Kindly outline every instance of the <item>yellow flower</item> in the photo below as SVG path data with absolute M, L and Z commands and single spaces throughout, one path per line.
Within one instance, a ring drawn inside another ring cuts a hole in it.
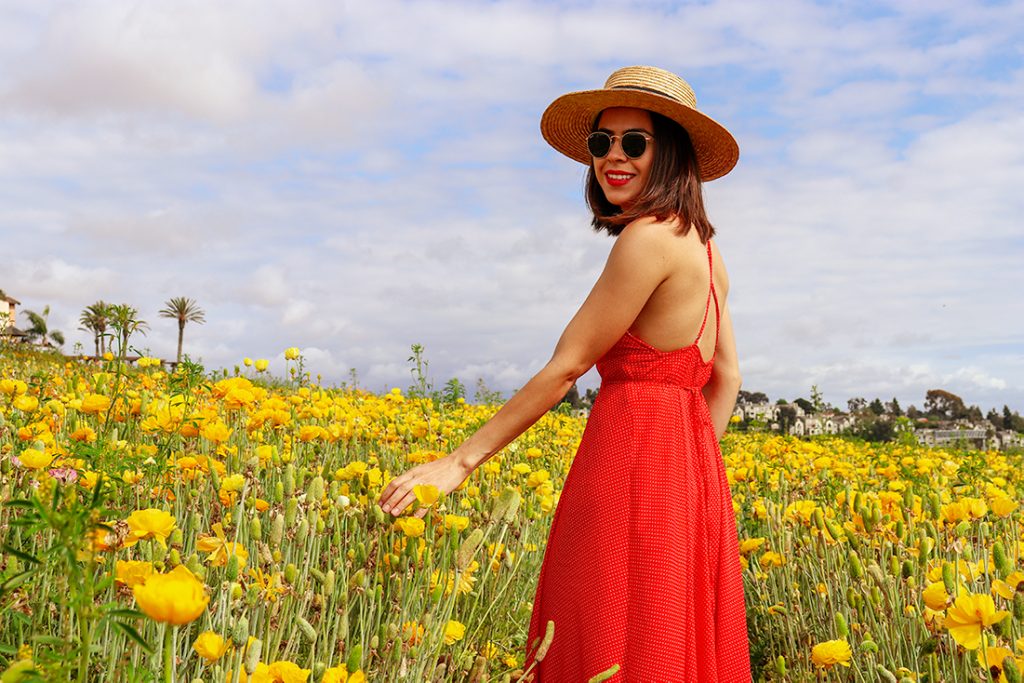
M 449 645 L 462 639 L 465 633 L 465 625 L 457 621 L 449 620 L 447 623 L 445 631 L 445 644 Z
M 324 673 L 321 683 L 348 683 L 349 675 L 346 666 L 338 666 L 334 667 L 328 668 Z
M 922 593 L 922 596 L 926 605 L 932 610 L 939 611 L 946 609 L 949 597 L 944 584 L 942 581 L 932 582 Z
M 223 443 L 228 439 L 234 430 L 230 428 L 221 421 L 207 423 L 202 427 L 201 432 L 202 436 L 207 439 L 216 443 Z
M 401 530 L 407 537 L 416 537 L 420 536 L 424 533 L 425 525 L 424 520 L 416 517 L 401 517 L 394 522 L 393 528 Z
M 446 514 L 444 523 L 446 527 L 458 531 L 463 531 L 468 527 L 469 521 L 469 517 L 452 514 Z
M 425 506 L 429 506 L 435 503 L 438 499 L 440 495 L 440 489 L 433 485 L 426 485 L 420 484 L 414 486 L 413 491 L 416 498 L 421 505 Z
M 123 544 L 126 547 L 134 546 L 139 540 L 154 538 L 166 549 L 166 540 L 176 526 L 175 518 L 163 510 L 151 508 L 134 512 L 125 520 L 129 528 L 129 532 Z
M 226 537 L 221 523 L 217 522 L 212 527 L 214 535 L 201 535 L 197 541 L 196 548 L 201 552 L 209 553 L 208 561 L 214 566 L 225 566 L 232 554 L 239 558 L 239 568 L 245 567 L 248 557 L 248 551 L 238 543 L 226 541 Z
M 759 562 L 762 567 L 766 569 L 775 566 L 782 566 L 785 562 L 783 556 L 776 552 L 772 551 L 766 551 L 760 558 Z
M 143 584 L 148 577 L 154 573 L 154 569 L 151 562 L 141 561 L 131 561 L 119 560 L 116 562 L 115 575 L 115 581 L 119 584 L 133 588 L 137 585 Z M 106 533 L 106 530 L 100 530 Z
M 268 359 L 257 359 L 254 364 L 255 369 L 259 372 L 263 372 L 267 370 L 269 363 Z
M 236 492 L 241 491 L 245 483 L 244 475 L 237 473 L 224 478 L 221 483 L 221 489 L 230 492 Z
M 993 512 L 999 517 L 1006 517 L 1018 508 L 1018 503 L 1006 496 L 998 496 L 993 498 L 990 505 Z
M 972 650 L 979 648 L 981 644 L 981 632 L 983 628 L 999 622 L 1010 614 L 1006 611 L 996 611 L 993 599 L 990 595 L 984 594 L 963 593 L 956 600 L 953 606 L 948 609 L 945 624 L 951 636 L 961 645 L 967 649 Z
M 306 669 L 302 669 L 297 665 L 289 661 L 278 661 L 269 665 L 267 673 L 267 678 L 262 678 L 254 677 L 254 683 L 263 683 L 264 680 L 268 683 L 306 683 L 312 670 Z
M 837 664 L 847 667 L 849 667 L 852 653 L 848 643 L 843 639 L 832 640 L 817 644 L 812 650 L 811 658 L 813 663 L 819 667 L 830 668 Z
M 1013 600 L 1016 591 L 1022 588 L 1020 584 L 1024 581 L 1024 573 L 1018 571 L 1014 571 L 1007 576 L 1005 581 L 998 579 L 994 580 L 992 586 L 992 592 L 1008 600 Z
M 285 350 L 284 354 L 285 360 L 295 360 L 299 358 L 300 352 L 299 347 L 290 347 Z
M 249 367 L 253 366 L 253 360 L 248 357 L 244 357 L 243 362 L 244 366 Z
M 745 539 L 740 542 L 739 549 L 741 555 L 748 555 L 762 546 L 767 540 L 763 537 L 758 537 L 756 538 Z
M 109 397 L 98 394 L 90 394 L 82 399 L 80 408 L 81 412 L 88 414 L 95 414 L 104 413 L 109 409 L 111 401 Z
M 415 645 L 420 642 L 424 634 L 424 627 L 417 622 L 409 621 L 403 622 L 402 631 L 402 638 L 410 645 Z
M 1001 647 L 979 647 L 977 655 L 977 659 L 980 666 L 985 669 L 994 680 L 998 676 L 999 683 L 1006 683 L 1005 675 L 1003 672 L 1003 666 L 1004 660 L 1008 657 L 1015 659 L 1015 665 L 1021 660 L 1013 657 L 1013 653 L 1008 649 Z
M 226 652 L 228 648 L 228 644 L 223 637 L 212 631 L 205 631 L 199 635 L 193 644 L 193 648 L 206 662 L 211 664 L 221 658 Z
M 13 407 L 26 413 L 34 412 L 37 410 L 39 403 L 37 398 L 33 396 L 23 395 L 14 399 L 12 403 Z
M 205 610 L 209 601 L 202 583 L 183 565 L 179 565 L 167 574 L 154 574 L 147 578 L 144 583 L 134 587 L 133 592 L 140 609 L 153 620 L 174 625 L 188 624 L 198 618 Z
M 78 442 L 91 443 L 96 441 L 97 436 L 94 430 L 86 426 L 84 426 L 77 429 L 69 435 L 71 439 Z
M 21 463 L 26 468 L 39 470 L 49 467 L 55 457 L 53 454 L 48 454 L 44 451 L 36 449 L 26 449 L 18 456 Z

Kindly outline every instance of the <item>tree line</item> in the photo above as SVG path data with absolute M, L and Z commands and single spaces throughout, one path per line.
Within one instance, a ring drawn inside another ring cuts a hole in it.
M 136 333 L 144 335 L 150 328 L 149 324 L 140 318 L 138 309 L 127 304 L 113 304 L 100 300 L 86 307 L 79 316 L 80 330 L 93 334 L 95 356 L 101 356 L 114 350 L 116 341 L 118 349 L 127 350 L 130 338 Z M 166 301 L 158 313 L 158 317 L 174 319 L 178 327 L 176 363 L 181 363 L 184 330 L 188 323 L 205 324 L 205 313 L 195 300 L 187 297 L 174 297 Z M 29 320 L 29 326 L 23 331 L 29 341 L 47 346 L 63 346 L 65 338 L 62 332 L 50 329 L 48 323 L 50 307 L 46 305 L 40 313 L 26 309 L 21 313 Z

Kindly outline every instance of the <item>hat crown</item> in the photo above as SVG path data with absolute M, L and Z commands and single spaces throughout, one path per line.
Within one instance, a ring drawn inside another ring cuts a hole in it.
M 631 66 L 619 69 L 610 75 L 605 84 L 605 89 L 635 89 L 649 92 L 667 97 L 694 109 L 698 107 L 693 89 L 685 80 L 673 73 L 656 67 L 644 66 Z

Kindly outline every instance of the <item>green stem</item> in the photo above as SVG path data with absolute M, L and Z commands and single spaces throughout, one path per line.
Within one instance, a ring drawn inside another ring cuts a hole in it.
M 164 679 L 165 683 L 174 683 L 174 663 L 173 640 L 173 626 L 169 623 L 165 625 L 164 642 Z

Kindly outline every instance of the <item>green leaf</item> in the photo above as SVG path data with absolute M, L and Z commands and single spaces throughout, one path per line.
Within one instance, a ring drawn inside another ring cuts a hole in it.
M 29 570 L 15 575 L 10 578 L 1 585 L 0 586 L 0 593 L 4 593 L 12 590 L 24 583 L 35 573 L 35 570 Z
M 23 499 L 12 499 L 3 503 L 4 507 L 27 508 L 35 508 L 35 505 L 32 501 Z
M 23 561 L 38 565 L 42 563 L 40 560 L 33 556 L 20 550 L 14 548 L 8 544 L 2 544 L 2 550 L 7 553 L 13 555 Z
M 133 640 L 148 652 L 153 653 L 154 649 L 147 642 L 134 627 L 124 622 L 115 621 L 113 624 L 124 632 L 129 638 Z
M 138 610 L 130 609 L 114 609 L 106 612 L 105 617 L 117 617 L 129 619 L 137 619 L 146 618 L 145 614 Z

